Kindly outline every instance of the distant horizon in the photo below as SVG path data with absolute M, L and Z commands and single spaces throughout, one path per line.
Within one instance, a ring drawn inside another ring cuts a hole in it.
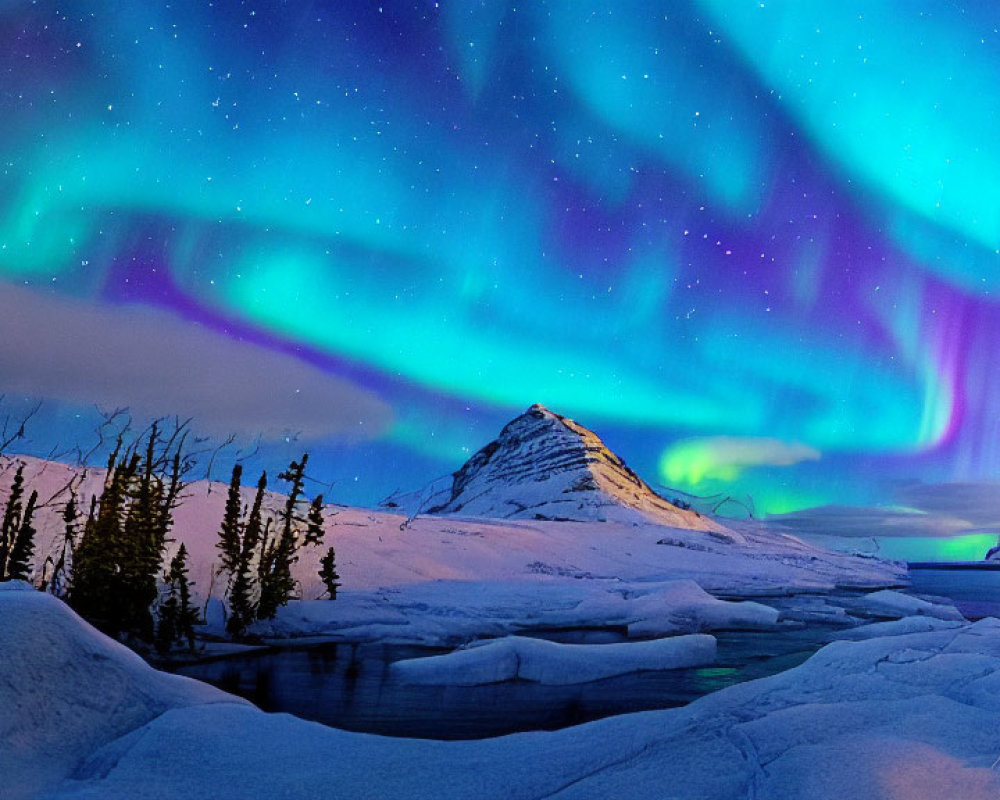
M 699 511 L 735 520 L 751 517 L 819 543 L 838 539 L 858 541 L 857 549 L 887 558 L 914 561 L 972 561 L 982 559 L 989 548 L 1000 541 L 1000 482 L 993 481 L 922 484 L 916 482 L 900 489 L 900 498 L 908 498 L 910 506 L 895 502 L 880 504 L 831 503 L 775 513 L 757 513 L 752 495 L 740 495 L 738 483 L 731 493 L 700 494 L 649 480 L 641 471 L 634 471 L 666 500 L 689 499 Z M 418 493 L 431 484 L 448 479 L 476 452 L 498 436 L 502 427 L 525 411 L 511 417 L 452 469 L 435 475 L 415 476 L 413 485 L 399 485 L 375 498 L 356 482 L 344 484 L 327 477 L 324 470 L 336 467 L 336 458 L 314 442 L 292 439 L 277 445 L 241 439 L 225 444 L 227 437 L 207 438 L 196 445 L 204 451 L 190 478 L 191 482 L 207 480 L 228 485 L 233 465 L 238 461 L 244 468 L 243 486 L 252 486 L 261 471 L 269 472 L 269 490 L 282 491 L 276 476 L 292 460 L 309 453 L 307 493 L 311 496 L 321 492 L 329 503 L 376 511 L 393 512 L 380 504 L 394 496 Z M 103 468 L 113 447 L 113 436 L 94 449 L 85 465 L 70 458 L 78 445 L 62 443 L 59 451 L 32 445 L 32 420 L 28 420 L 24 450 L 16 443 L 0 454 L 14 459 L 20 456 L 53 460 L 73 466 Z M 153 420 L 131 426 L 126 441 L 136 438 Z M 191 421 L 190 430 L 199 439 L 196 419 Z M 211 475 L 202 470 L 209 459 L 213 460 Z M 628 464 L 628 455 L 612 450 Z M 38 412 L 46 407 L 42 400 Z

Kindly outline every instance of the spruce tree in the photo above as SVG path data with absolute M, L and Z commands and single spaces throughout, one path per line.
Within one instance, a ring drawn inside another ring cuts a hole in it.
M 294 591 L 295 585 L 291 575 L 292 565 L 297 561 L 298 537 L 299 525 L 307 522 L 299 513 L 298 508 L 301 503 L 304 485 L 304 473 L 309 454 L 303 454 L 301 461 L 291 461 L 288 470 L 278 475 L 280 479 L 287 481 L 291 484 L 284 508 L 279 517 L 281 528 L 280 534 L 277 538 L 273 571 L 275 585 L 279 598 L 279 605 L 285 605 Z
M 227 621 L 227 630 L 231 635 L 240 636 L 257 616 L 257 602 L 255 602 L 255 586 L 259 585 L 255 577 L 253 562 L 257 552 L 258 544 L 263 534 L 262 525 L 262 508 L 264 493 L 267 483 L 266 472 L 261 475 L 249 516 L 244 526 L 239 558 L 229 593 L 230 612 Z
M 69 603 L 80 615 L 106 632 L 114 634 L 123 631 L 125 593 L 122 567 L 127 555 L 123 540 L 122 523 L 131 475 L 129 462 L 121 461 L 110 468 L 100 498 L 92 497 L 90 513 L 75 553 L 71 585 L 67 598 Z
M 340 586 L 339 579 L 340 577 L 336 569 L 335 556 L 335 551 L 332 545 L 321 559 L 321 568 L 319 572 L 319 577 L 323 582 L 331 600 L 335 600 L 337 596 L 337 591 Z
M 261 549 L 260 578 L 260 600 L 257 613 L 259 619 L 272 619 L 279 608 L 287 603 L 295 591 L 295 582 L 291 573 L 292 566 L 298 559 L 298 529 L 301 524 L 307 522 L 298 512 L 304 485 L 304 473 L 309 454 L 304 454 L 300 462 L 293 460 L 286 471 L 279 474 L 279 478 L 291 484 L 284 506 L 278 517 L 279 529 L 271 542 L 265 541 Z
M 169 469 L 163 462 L 163 455 L 157 449 L 160 444 L 158 425 L 154 423 L 146 440 L 145 453 L 132 455 L 134 466 L 128 490 L 127 508 L 122 527 L 123 558 L 120 565 L 123 587 L 123 629 L 149 641 L 153 639 L 154 625 L 151 609 L 158 599 L 157 580 L 161 567 L 170 517 L 169 513 L 164 517 L 163 506 L 167 501 L 167 476 L 162 471 Z
M 198 611 L 192 602 L 191 591 L 193 584 L 188 578 L 187 557 L 187 552 L 184 544 L 182 543 L 175 558 L 171 564 L 171 574 L 177 581 L 180 604 L 179 633 L 182 638 L 187 641 L 189 647 L 192 651 L 195 646 L 194 626 L 200 622 Z
M 31 523 L 38 497 L 37 491 L 32 491 L 21 518 L 13 545 L 10 552 L 7 574 L 10 580 L 17 580 L 30 581 L 32 572 L 32 558 L 34 550 L 34 538 L 35 530 Z
M 321 544 L 324 537 L 323 495 L 319 494 L 313 500 L 309 508 L 307 516 L 307 528 L 305 536 L 305 542 L 307 545 L 314 546 Z
M 162 653 L 170 652 L 178 638 L 179 618 L 179 601 L 174 583 L 168 582 L 167 587 L 168 596 L 160 605 L 155 640 L 156 649 Z
M 14 546 L 20 524 L 24 489 L 23 464 L 19 464 L 12 482 L 0 527 L 0 581 L 8 580 L 8 567 L 11 551 Z
M 279 479 L 289 482 L 291 486 L 288 492 L 284 509 L 280 515 L 281 529 L 281 538 L 293 539 L 297 522 L 305 522 L 298 513 L 298 507 L 301 502 L 305 478 L 304 474 L 308 458 L 308 453 L 302 455 L 301 462 L 291 461 L 287 470 L 279 474 Z
M 64 507 L 62 516 L 63 524 L 63 536 L 58 557 L 54 563 L 51 576 L 43 582 L 42 591 L 48 591 L 58 597 L 62 597 L 67 591 L 69 565 L 75 547 L 78 530 L 78 513 L 75 494 L 72 494 Z
M 91 513 L 74 554 L 74 568 L 67 601 L 83 616 L 108 633 L 134 635 L 149 641 L 153 640 L 154 624 L 151 610 L 158 598 L 157 582 L 172 518 L 183 485 L 182 475 L 191 465 L 182 454 L 185 438 L 182 424 L 168 437 L 161 436 L 158 424 L 153 424 L 140 452 L 138 444 L 124 448 L 120 438 L 109 458 L 105 485 L 99 500 L 92 500 Z
M 219 533 L 219 540 L 216 546 L 221 552 L 221 569 L 232 576 L 236 573 L 241 553 L 241 533 L 240 529 L 241 499 L 240 493 L 242 472 L 242 465 L 236 464 L 233 468 L 223 519 Z
M 287 495 L 285 505 L 279 516 L 281 530 L 278 545 L 287 555 L 289 567 L 296 560 L 295 553 L 297 542 L 297 534 L 298 526 L 307 521 L 299 513 L 298 508 L 301 503 L 304 486 L 304 473 L 308 459 L 308 453 L 302 455 L 301 462 L 291 461 L 287 470 L 279 475 L 279 479 L 289 482 L 291 486 Z
M 273 541 L 270 537 L 270 531 L 273 520 L 270 518 L 265 519 L 259 533 L 258 542 L 259 558 L 258 556 L 257 576 L 258 584 L 262 592 L 272 571 L 274 551 L 274 545 Z
M 271 519 L 267 519 L 264 524 L 260 545 L 260 552 L 258 570 L 259 597 L 256 614 L 257 619 L 272 619 L 280 606 L 288 602 L 285 590 L 290 579 L 290 565 L 280 563 L 282 556 L 279 549 L 280 536 L 270 537 Z
M 188 578 L 187 555 L 186 546 L 182 543 L 170 563 L 168 572 L 165 576 L 168 593 L 167 599 L 161 604 L 156 639 L 157 647 L 165 653 L 177 642 L 186 642 L 191 650 L 195 649 L 194 627 L 199 621 L 197 611 L 191 603 L 190 583 Z

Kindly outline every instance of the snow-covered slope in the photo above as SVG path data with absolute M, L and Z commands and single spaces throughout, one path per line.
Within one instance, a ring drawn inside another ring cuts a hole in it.
M 735 598 L 885 587 L 905 583 L 905 567 L 824 551 L 758 523 L 732 523 L 727 533 L 667 527 L 640 516 L 628 521 L 501 520 L 424 515 L 408 520 L 405 516 L 330 505 L 326 509 L 326 545 L 334 545 L 343 586 L 337 603 L 295 602 L 259 631 L 278 636 L 320 633 L 363 639 L 384 638 L 396 641 L 453 642 L 550 625 L 625 625 L 637 636 L 773 625 L 775 612 L 766 607 L 718 602 L 704 592 Z M 195 595 L 221 597 L 226 579 L 217 575 L 219 551 L 216 547 L 227 486 L 201 481 L 189 485 L 175 517 L 167 558 L 184 542 L 190 555 Z M 55 496 L 76 471 L 72 466 L 17 456 L 25 464 L 25 482 L 48 501 L 37 516 L 36 576 L 59 549 L 63 495 Z M 320 598 L 319 561 L 326 547 L 306 547 L 293 570 L 304 602 Z M 100 489 L 104 471 L 92 468 L 81 485 L 82 506 Z M 0 503 L 12 477 L 12 460 L 0 458 Z M 216 602 L 208 614 L 218 628 L 223 622 Z M 266 504 L 279 509 L 285 498 L 272 494 Z M 244 502 L 251 500 L 251 489 L 244 488 Z
M 151 670 L 137 654 L 86 625 L 60 601 L 18 582 L 0 584 L 0 797 L 9 798 L 32 797 L 70 771 L 93 750 L 141 726 L 171 708 L 217 702 L 240 703 L 245 702 L 197 681 Z
M 839 800 L 846 797 L 870 800 L 993 800 L 1000 795 L 1000 774 L 990 768 L 1000 753 L 1000 623 L 992 619 L 961 627 L 831 644 L 796 669 L 710 694 L 683 708 L 618 716 L 555 732 L 533 732 L 477 741 L 451 742 L 389 738 L 339 731 L 282 714 L 266 714 L 221 693 L 158 673 L 92 629 L 51 598 L 32 592 L 0 592 L 0 768 L 3 796 L 15 800 L 100 800 L 211 797 L 221 800 L 266 797 L 304 798 L 330 796 L 441 800 L 627 797 L 632 799 L 682 797 L 686 800 Z
M 454 474 L 448 494 L 426 510 L 430 513 L 506 519 L 597 521 L 613 520 L 629 521 L 639 517 L 671 527 L 708 531 L 723 531 L 722 526 L 694 511 L 679 508 L 657 494 L 591 431 L 573 421 L 536 404 L 506 425 L 497 438 L 478 451 Z

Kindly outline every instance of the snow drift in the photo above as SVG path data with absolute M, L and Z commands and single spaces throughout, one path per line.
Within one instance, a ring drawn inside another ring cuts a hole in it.
M 702 633 L 641 642 L 603 645 L 567 644 L 515 636 L 489 641 L 444 655 L 404 660 L 392 664 L 392 672 L 405 683 L 465 686 L 488 684 L 517 679 L 551 685 L 565 685 L 589 682 L 632 672 L 683 668 L 712 664 L 716 656 L 716 639 Z
M 284 715 L 270 715 L 195 682 L 159 674 L 82 622 L 56 600 L 34 592 L 0 591 L 0 768 L 6 798 L 101 800 L 210 796 L 214 798 L 346 796 L 455 799 L 473 797 L 514 799 L 619 797 L 660 799 L 673 795 L 690 800 L 806 800 L 993 799 L 1000 795 L 1000 775 L 990 768 L 1000 752 L 1000 622 L 991 619 L 954 628 L 829 645 L 799 667 L 767 679 L 745 683 L 699 699 L 684 708 L 614 717 L 568 729 L 462 742 L 396 739 L 340 731 Z
M 18 582 L 0 583 L 0 773 L 4 798 L 32 797 L 59 775 L 67 774 L 89 752 L 145 724 L 171 708 L 219 702 L 240 703 L 244 702 L 200 682 L 152 670 L 138 655 L 87 625 L 60 601 Z

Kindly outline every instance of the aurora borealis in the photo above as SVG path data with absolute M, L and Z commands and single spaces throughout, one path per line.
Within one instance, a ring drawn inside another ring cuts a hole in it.
M 455 469 L 523 408 L 538 401 L 593 428 L 643 476 L 687 492 L 750 495 L 757 511 L 888 501 L 901 483 L 1000 478 L 1000 374 L 994 364 L 1000 335 L 1000 21 L 992 4 L 710 0 L 657 2 L 226 3 L 39 3 L 0 3 L 2 86 L 0 90 L 0 290 L 39 304 L 38 328 L 58 328 L 69 315 L 95 326 L 190 327 L 208 363 L 240 347 L 271 359 L 239 392 L 294 383 L 312 394 L 304 421 L 287 402 L 277 404 L 300 441 L 267 435 L 262 458 L 308 448 L 341 502 L 367 504 Z M 135 413 L 174 413 L 129 383 L 150 382 L 85 343 L 62 383 L 20 337 L 0 345 L 0 392 L 47 397 L 38 451 L 89 431 L 94 404 L 136 397 Z M 191 378 L 190 402 L 250 434 L 261 413 L 207 391 L 214 368 Z

